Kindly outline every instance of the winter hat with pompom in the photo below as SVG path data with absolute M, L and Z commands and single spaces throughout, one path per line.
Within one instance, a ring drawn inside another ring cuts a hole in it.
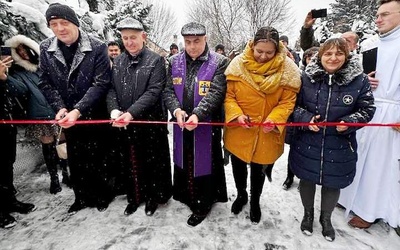
M 58 3 L 54 3 L 50 4 L 45 14 L 48 26 L 51 19 L 64 19 L 69 21 L 74 24 L 78 27 L 80 26 L 79 21 L 74 10 L 69 7 L 69 6 Z

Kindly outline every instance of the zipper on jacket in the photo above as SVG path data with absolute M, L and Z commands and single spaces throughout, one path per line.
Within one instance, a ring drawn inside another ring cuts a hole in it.
M 329 88 L 328 97 L 325 113 L 324 121 L 328 121 L 328 114 L 331 102 L 332 86 L 332 75 L 329 74 L 329 80 L 328 84 Z M 326 132 L 326 126 L 324 126 L 323 131 L 323 135 L 321 145 L 321 151 L 320 170 L 320 184 L 322 184 L 322 178 L 323 166 L 324 152 L 324 148 Z
M 137 95 L 136 94 L 138 82 L 138 75 L 139 69 L 136 69 L 135 76 L 135 82 L 133 92 L 133 96 Z
M 349 147 L 353 153 L 355 152 L 350 141 L 348 141 Z

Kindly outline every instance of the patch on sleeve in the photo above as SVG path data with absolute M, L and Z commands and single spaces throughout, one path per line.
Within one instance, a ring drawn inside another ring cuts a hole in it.
M 199 81 L 198 87 L 199 85 L 198 94 L 201 96 L 205 96 L 208 92 L 210 88 L 211 82 L 209 81 Z

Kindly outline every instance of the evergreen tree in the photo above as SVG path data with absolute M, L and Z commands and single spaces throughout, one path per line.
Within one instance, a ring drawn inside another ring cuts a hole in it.
M 335 3 L 330 4 L 333 12 L 329 14 L 328 18 L 333 24 L 333 32 L 335 33 L 339 32 L 342 33 L 351 30 L 357 32 L 362 32 L 362 34 L 374 34 L 376 29 L 375 24 L 375 16 L 377 9 L 377 4 L 376 0 L 336 0 Z
M 122 0 L 88 0 L 82 4 L 82 8 L 73 6 L 80 22 L 80 28 L 86 32 L 106 41 L 117 38 L 119 35 L 116 30 L 116 26 L 119 21 L 128 16 L 133 17 L 142 22 L 146 30 L 149 30 L 149 24 L 148 17 L 150 6 L 143 6 L 140 0 L 134 0 L 130 1 Z M 27 36 L 38 42 L 42 41 L 48 37 L 53 36 L 53 34 L 47 26 L 43 10 L 40 8 L 43 4 L 43 0 L 30 0 L 26 2 L 21 2 L 15 3 L 4 0 L 0 0 L 0 37 L 3 42 L 13 36 L 20 34 Z M 52 0 L 44 0 L 48 4 L 55 2 Z M 88 12 L 86 2 L 90 7 Z M 29 14 L 26 9 L 32 9 Z
M 110 33 L 108 37 L 120 37 L 120 36 L 116 29 L 118 23 L 127 17 L 132 17 L 138 20 L 143 24 L 145 31 L 149 31 L 150 21 L 148 16 L 152 5 L 144 6 L 141 1 L 137 0 L 131 1 L 121 1 L 120 3 L 116 4 L 115 8 L 108 12 L 107 18 L 105 21 L 105 25 Z

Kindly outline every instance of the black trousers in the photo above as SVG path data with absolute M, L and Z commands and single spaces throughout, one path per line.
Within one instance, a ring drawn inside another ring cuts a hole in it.
M 321 191 L 321 211 L 327 212 L 331 213 L 336 205 L 339 198 L 340 193 L 340 189 L 331 188 L 322 186 Z M 302 180 L 300 180 L 300 194 L 303 205 L 305 209 L 310 210 L 314 208 L 314 201 L 316 188 L 316 184 L 308 181 Z
M 17 132 L 16 127 L 6 124 L 0 124 L 0 136 L 1 140 L 0 145 L 0 211 L 4 211 L 5 208 L 15 197 L 13 193 L 13 165 L 15 161 L 16 157 L 16 136 Z

